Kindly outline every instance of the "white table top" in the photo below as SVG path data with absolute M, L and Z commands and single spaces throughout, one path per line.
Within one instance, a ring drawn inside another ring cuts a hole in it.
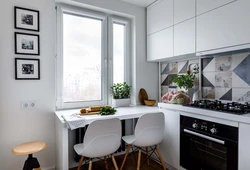
M 128 107 L 122 107 L 114 108 L 118 111 L 113 115 L 108 115 L 102 116 L 98 114 L 99 115 L 92 115 L 78 116 L 73 118 L 72 121 L 76 121 L 83 122 L 81 126 L 82 127 L 96 120 L 106 119 L 113 118 L 118 118 L 121 120 L 128 119 L 137 118 L 146 113 L 148 113 L 159 112 L 159 108 L 157 106 L 151 107 L 153 106 L 130 106 Z M 66 123 L 62 116 L 66 117 L 76 113 L 79 113 L 80 109 L 76 109 L 72 110 L 66 110 L 56 111 L 55 113 L 57 117 L 58 118 L 60 119 L 62 123 Z

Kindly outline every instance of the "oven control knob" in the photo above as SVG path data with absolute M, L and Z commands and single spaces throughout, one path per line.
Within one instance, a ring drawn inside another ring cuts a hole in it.
M 193 123 L 192 126 L 195 130 L 196 129 L 198 128 L 198 123 Z
M 210 132 L 213 134 L 217 134 L 218 133 L 217 128 L 214 127 L 210 129 Z

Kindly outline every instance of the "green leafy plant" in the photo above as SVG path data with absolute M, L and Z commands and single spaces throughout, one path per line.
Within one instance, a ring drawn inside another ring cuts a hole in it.
M 111 115 L 115 114 L 115 113 L 117 110 L 111 107 L 103 107 L 102 109 L 101 107 L 100 114 L 101 115 Z
M 130 98 L 131 92 L 131 86 L 130 86 L 125 82 L 123 83 L 116 83 L 112 86 L 111 87 L 111 95 L 112 95 L 114 99 L 121 99 Z
M 196 75 L 197 74 L 199 73 L 199 68 L 197 65 L 193 68 L 193 72 L 191 74 L 189 70 L 186 71 L 186 74 L 181 74 L 176 76 L 172 79 L 172 83 L 173 82 L 177 84 L 179 88 L 184 88 L 186 91 L 188 88 L 192 88 L 194 86 L 194 82 L 196 79 L 197 78 Z

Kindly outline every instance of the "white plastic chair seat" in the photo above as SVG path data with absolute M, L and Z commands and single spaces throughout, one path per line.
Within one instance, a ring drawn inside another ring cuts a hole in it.
M 78 144 L 74 145 L 74 149 L 78 155 L 82 155 L 82 157 L 80 161 L 79 160 L 78 170 L 80 170 L 81 165 L 84 158 L 84 157 L 88 157 L 91 158 L 89 165 L 89 170 L 92 168 L 92 158 L 100 157 L 104 157 L 106 160 L 106 156 L 112 154 L 112 160 L 116 169 L 117 170 L 118 170 L 113 153 L 119 148 L 121 141 L 121 123 L 119 119 L 118 118 L 114 118 L 112 119 L 98 120 L 91 123 L 88 127 L 83 140 L 83 143 Z
M 166 168 L 161 155 L 160 153 L 157 145 L 163 140 L 165 125 L 165 120 L 164 115 L 161 111 L 156 113 L 150 113 L 142 115 L 139 119 L 136 125 L 135 129 L 135 133 L 134 135 L 124 136 L 122 138 L 128 145 L 128 147 L 121 166 L 120 170 L 122 170 L 128 154 L 130 149 L 132 145 L 139 147 L 137 170 L 141 169 L 140 168 L 141 151 L 141 147 L 146 147 L 147 155 L 148 153 L 148 147 L 153 146 L 155 146 L 155 150 L 156 150 L 162 164 L 163 169 L 166 170 Z M 149 160 L 147 156 L 148 162 L 149 165 Z
M 132 144 L 135 140 L 135 135 L 129 135 L 127 136 L 123 136 L 122 139 L 128 144 Z

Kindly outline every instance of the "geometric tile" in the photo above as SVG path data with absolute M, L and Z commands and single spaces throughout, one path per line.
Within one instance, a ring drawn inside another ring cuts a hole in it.
M 178 62 L 178 73 L 186 73 L 188 64 L 188 61 L 184 61 L 186 62 Z
M 244 53 L 240 53 L 232 54 L 232 70 L 233 70 L 247 57 L 250 53 L 248 52 L 242 52 Z
M 178 63 L 176 62 L 172 62 L 174 63 L 169 63 L 169 70 L 170 72 L 168 73 L 173 74 L 177 74 L 178 72 Z
M 161 86 L 168 86 L 172 84 L 172 80 L 174 76 L 175 78 L 176 74 L 171 74 L 167 75 L 167 76 L 161 84 Z
M 165 74 L 169 74 L 167 73 L 170 72 L 164 69 L 168 69 L 168 64 L 161 64 L 161 75 Z
M 168 92 L 168 86 L 161 86 L 161 96 L 162 96 Z
M 233 94 L 232 92 L 233 99 L 231 100 L 235 101 L 244 102 L 249 102 L 250 100 L 250 88 L 233 88 Z
M 249 85 L 237 75 L 233 72 L 232 73 L 232 87 L 247 88 L 249 88 Z
M 202 76 L 202 87 L 214 87 L 215 81 L 215 73 L 203 73 Z
M 210 63 L 213 58 L 205 58 L 201 59 L 201 65 L 203 71 L 205 67 Z
M 167 78 L 168 74 L 164 74 L 162 75 L 161 76 L 161 83 Z
M 230 88 L 232 87 L 232 71 L 228 71 L 226 72 L 216 72 L 215 77 L 215 87 Z
M 232 59 L 231 55 L 227 55 L 227 56 L 220 57 L 216 57 L 215 60 L 215 71 L 229 71 L 231 68 L 232 63 Z
M 217 98 L 216 96 L 216 99 L 221 100 L 230 100 L 231 102 L 232 98 L 232 88 L 223 88 L 224 90 L 221 89 L 221 88 L 217 89 L 220 91 L 217 92 L 216 90 L 216 93 L 217 95 L 222 93 L 223 92 L 225 93 L 223 95 L 223 96 Z M 223 91 L 227 91 L 225 92 Z
M 249 77 L 250 69 L 250 53 L 234 70 L 233 72 L 236 74 L 249 85 L 250 85 L 250 75 Z
M 161 73 L 162 76 L 163 74 L 169 74 L 170 71 L 169 71 L 169 64 L 168 64 L 166 66 L 165 65 L 164 66 L 162 65 L 162 66 L 164 68 L 163 71 Z M 165 66 L 165 67 L 164 67 Z
M 202 98 L 211 99 L 215 99 L 215 89 L 211 87 L 202 87 Z
M 206 72 L 212 72 L 210 71 L 214 72 L 215 70 L 215 58 L 206 58 L 202 59 L 202 68 L 201 68 L 204 74 L 205 71 Z

